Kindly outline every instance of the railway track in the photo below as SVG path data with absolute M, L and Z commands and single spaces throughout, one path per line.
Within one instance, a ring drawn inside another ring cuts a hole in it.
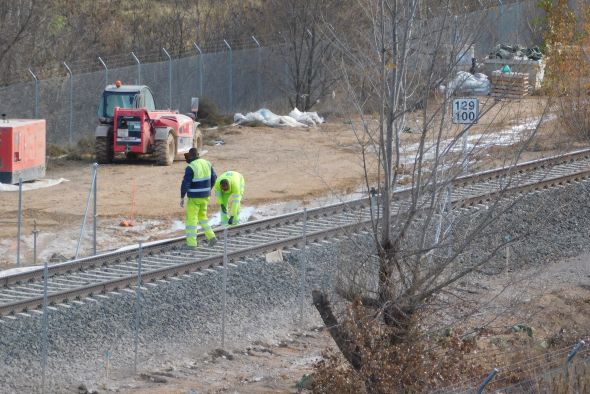
M 230 261 L 238 261 L 280 249 L 296 248 L 302 245 L 304 220 L 306 229 L 306 239 L 308 243 L 326 242 L 343 235 L 364 231 L 371 220 L 371 198 L 364 198 L 347 202 L 243 224 L 228 230 L 228 257 Z M 477 173 L 456 179 L 453 183 L 450 202 L 454 208 L 474 206 L 509 194 L 525 193 L 587 179 L 590 175 L 590 148 L 550 158 L 523 163 L 510 168 L 503 168 Z M 139 248 L 135 244 L 115 251 L 49 266 L 48 275 L 48 302 L 53 305 L 77 303 L 85 297 L 100 296 L 113 291 L 124 291 L 137 284 L 137 275 Z M 146 244 L 141 248 L 142 280 L 144 286 L 157 285 L 158 281 L 178 279 L 184 275 L 203 274 L 203 270 L 211 269 L 223 265 L 223 242 L 218 243 L 214 248 L 200 247 L 194 250 L 183 250 L 184 236 Z M 43 268 L 0 278 L 0 318 L 15 318 L 19 315 L 27 316 L 31 313 L 38 313 L 43 301 Z M 412 191 L 408 188 L 397 191 L 393 199 L 392 214 L 404 211 Z M 223 229 L 215 231 L 221 237 Z

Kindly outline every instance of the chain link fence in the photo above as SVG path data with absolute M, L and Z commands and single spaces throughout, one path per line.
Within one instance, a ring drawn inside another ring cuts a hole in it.
M 101 93 L 106 85 L 120 79 L 125 84 L 144 84 L 150 87 L 156 100 L 157 107 L 175 109 L 182 113 L 189 112 L 191 97 L 205 98 L 216 104 L 222 112 L 230 114 L 267 107 L 276 112 L 289 109 L 287 97 L 293 94 L 295 81 L 289 76 L 291 60 L 287 52 L 278 46 L 287 44 L 278 37 L 266 37 L 262 40 L 255 37 L 247 37 L 230 43 L 221 38 L 207 48 L 201 48 L 197 44 L 177 56 L 172 56 L 163 48 L 148 53 L 138 54 L 132 53 L 79 61 L 71 64 L 56 65 L 54 72 L 65 76 L 40 80 L 33 69 L 29 69 L 31 81 L 0 87 L 0 113 L 4 113 L 10 118 L 45 118 L 47 122 L 47 141 L 52 144 L 71 145 L 84 138 L 92 137 L 97 123 L 97 109 Z M 479 57 L 485 56 L 496 43 L 511 42 L 531 45 L 535 38 L 529 22 L 539 13 L 534 0 L 503 4 L 483 10 L 467 13 L 454 21 L 478 26 L 475 35 L 475 54 Z M 447 25 L 452 21 L 446 19 L 440 23 Z M 440 16 L 430 21 L 436 24 Z M 322 62 L 320 67 L 330 67 Z M 461 26 L 452 28 L 461 31 Z
M 0 112 L 11 118 L 45 118 L 47 122 L 47 141 L 52 144 L 71 145 L 86 137 L 92 137 L 97 120 L 97 109 L 104 86 L 120 79 L 125 84 L 141 84 L 149 86 L 154 95 L 157 108 L 164 109 L 169 108 L 185 113 L 190 111 L 191 96 L 209 99 L 224 113 L 255 110 L 265 105 L 278 111 L 286 108 L 286 78 L 280 78 L 285 69 L 285 63 L 277 53 L 276 48 L 271 46 L 232 50 L 228 46 L 225 51 L 201 54 L 143 64 L 141 57 L 137 54 L 138 64 L 108 69 L 109 58 L 100 58 L 106 66 L 103 71 L 77 73 L 77 66 L 64 64 L 62 68 L 67 77 L 18 83 L 0 88 Z M 131 53 L 128 59 L 133 60 Z

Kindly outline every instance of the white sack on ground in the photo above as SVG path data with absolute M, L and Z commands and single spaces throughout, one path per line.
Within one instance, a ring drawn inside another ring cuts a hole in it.
M 241 124 L 245 125 L 259 123 L 272 127 L 306 127 L 314 125 L 318 123 L 323 123 L 324 120 L 315 113 L 300 112 L 296 108 L 291 112 L 289 116 L 280 116 L 267 109 L 263 108 L 255 112 L 250 112 L 245 115 L 237 112 L 234 116 L 234 122 L 237 124 Z M 291 116 L 296 114 L 297 118 Z
M 288 115 L 293 118 L 297 121 L 301 123 L 305 124 L 309 126 L 315 126 L 318 124 L 324 123 L 324 119 L 319 116 L 317 112 L 302 112 L 295 108 Z
M 448 87 L 441 85 L 440 88 L 449 97 L 454 94 L 459 95 L 464 94 L 468 95 L 483 96 L 489 95 L 491 90 L 491 84 L 486 75 L 481 73 L 472 74 L 464 71 L 458 71 L 457 74 L 453 80 L 449 82 Z

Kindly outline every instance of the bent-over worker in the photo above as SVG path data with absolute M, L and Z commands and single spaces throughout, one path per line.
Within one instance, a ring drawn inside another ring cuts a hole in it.
M 185 224 L 186 240 L 186 245 L 190 248 L 195 248 L 197 245 L 197 222 L 201 226 L 210 247 L 216 244 L 217 239 L 208 222 L 207 214 L 208 204 L 210 198 L 211 190 L 216 181 L 217 177 L 212 165 L 209 161 L 200 158 L 196 148 L 191 148 L 188 153 L 183 154 L 188 164 L 181 186 L 181 197 L 180 206 L 184 207 L 184 198 L 186 194 L 188 198 L 186 206 Z
M 243 176 L 239 173 L 235 171 L 226 171 L 219 177 L 215 183 L 214 188 L 218 203 L 220 204 L 221 212 L 221 221 L 222 225 L 228 225 L 232 226 L 239 223 L 239 217 L 241 202 L 244 192 L 244 188 L 245 184 Z

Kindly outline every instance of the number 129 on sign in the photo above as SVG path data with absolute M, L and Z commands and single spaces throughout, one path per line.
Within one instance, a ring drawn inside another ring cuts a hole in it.
M 464 124 L 468 124 L 477 123 L 479 116 L 479 99 L 475 98 L 457 98 L 453 99 L 452 106 L 452 117 L 453 123 Z

